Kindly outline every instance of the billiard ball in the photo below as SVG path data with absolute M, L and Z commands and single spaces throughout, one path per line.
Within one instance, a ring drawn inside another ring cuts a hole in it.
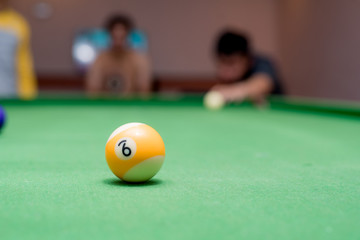
M 0 105 L 0 130 L 2 129 L 5 123 L 6 119 L 6 116 L 5 111 Z
M 225 100 L 222 94 L 216 91 L 211 91 L 207 93 L 204 98 L 204 104 L 207 109 L 214 110 L 218 110 L 224 107 L 225 103 Z
M 105 154 L 107 163 L 110 169 L 117 177 L 126 182 L 130 182 L 134 183 L 145 182 L 152 178 L 160 169 L 163 164 L 165 157 L 165 145 L 159 133 L 151 127 L 142 123 L 128 123 L 117 128 L 110 136 L 105 147 Z

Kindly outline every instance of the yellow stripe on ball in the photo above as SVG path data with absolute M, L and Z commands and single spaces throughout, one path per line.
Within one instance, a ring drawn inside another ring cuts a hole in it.
M 145 124 L 139 123 L 129 123 L 120 127 L 113 132 L 109 138 L 105 148 L 106 159 L 110 169 L 115 175 L 124 181 L 131 182 L 143 182 L 150 179 L 160 170 L 165 158 L 165 148 L 164 143 L 160 135 L 151 127 Z

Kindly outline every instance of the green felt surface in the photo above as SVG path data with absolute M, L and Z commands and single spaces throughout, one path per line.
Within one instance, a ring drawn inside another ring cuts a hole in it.
M 219 112 L 206 111 L 198 101 L 179 102 L 153 101 L 149 103 L 138 101 L 48 101 L 24 103 L 13 101 L 3 101 L 8 117 L 6 128 L 0 134 L 0 239 L 214 239 L 360 239 L 360 118 L 328 113 L 301 110 L 282 105 L 266 110 L 258 110 L 249 106 L 231 106 Z M 145 185 L 127 185 L 116 179 L 107 167 L 104 155 L 105 143 L 111 132 L 120 125 L 134 121 L 147 123 L 159 131 L 165 142 L 167 154 L 164 166 L 154 179 Z

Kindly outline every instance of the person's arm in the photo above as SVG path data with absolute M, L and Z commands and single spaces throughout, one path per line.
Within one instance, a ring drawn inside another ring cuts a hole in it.
M 270 76 L 265 73 L 258 73 L 243 82 L 224 85 L 218 85 L 214 86 L 212 90 L 217 91 L 222 94 L 226 102 L 237 102 L 242 101 L 245 99 L 249 99 L 255 101 L 260 100 L 264 98 L 270 93 L 274 86 L 273 82 Z
M 86 83 L 86 92 L 91 95 L 97 95 L 101 93 L 102 87 L 101 85 L 102 81 L 102 64 L 103 58 L 100 54 L 87 72 Z
M 144 96 L 148 95 L 151 91 L 151 68 L 149 59 L 147 55 L 143 54 L 136 54 L 135 58 L 136 66 L 136 79 L 137 89 L 139 93 L 140 94 Z
M 37 85 L 33 68 L 33 64 L 31 55 L 30 46 L 30 33 L 27 25 L 24 23 L 20 34 L 21 36 L 17 53 L 17 60 L 16 64 L 17 72 L 17 78 L 18 94 L 20 98 L 25 99 L 31 99 L 36 97 L 37 93 Z

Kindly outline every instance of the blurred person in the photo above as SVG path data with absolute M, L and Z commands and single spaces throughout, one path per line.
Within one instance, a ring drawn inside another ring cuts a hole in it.
M 0 97 L 19 97 L 25 99 L 34 98 L 37 94 L 37 89 L 30 48 L 30 31 L 26 20 L 10 7 L 9 0 L 0 0 Z
M 231 102 L 240 102 L 246 99 L 250 100 L 257 104 L 265 103 L 265 98 L 271 94 L 282 94 L 283 92 L 278 73 L 273 64 L 268 58 L 253 53 L 248 39 L 246 35 L 233 31 L 225 31 L 218 37 L 215 48 L 216 70 L 217 78 L 220 83 L 216 85 L 210 90 L 215 91 L 221 94 L 226 103 Z
M 95 95 L 103 93 L 114 93 L 124 95 L 136 94 L 147 95 L 151 89 L 151 74 L 149 61 L 146 54 L 137 52 L 129 48 L 127 41 L 127 37 L 133 29 L 133 23 L 129 17 L 122 15 L 114 15 L 106 22 L 106 28 L 111 37 L 111 46 L 106 50 L 99 54 L 89 71 L 87 76 L 86 87 L 88 94 Z

